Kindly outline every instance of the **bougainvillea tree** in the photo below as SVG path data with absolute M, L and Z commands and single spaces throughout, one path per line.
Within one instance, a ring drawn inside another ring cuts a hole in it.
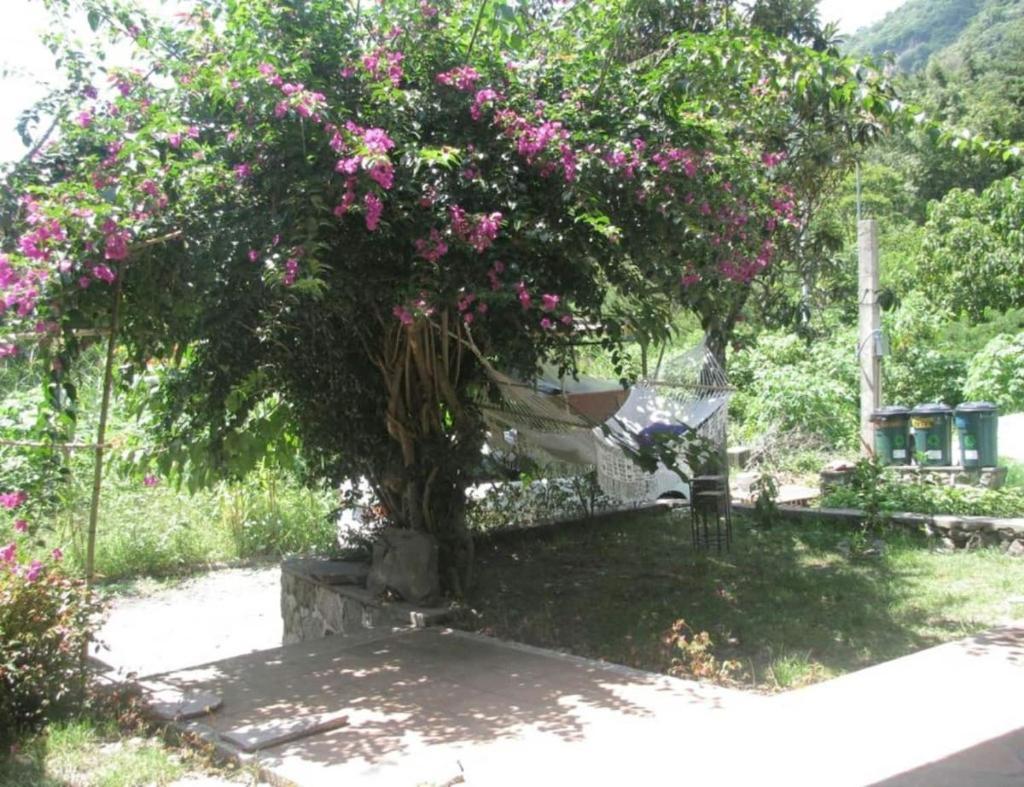
M 837 58 L 751 28 L 725 13 L 717 33 L 659 30 L 659 38 L 637 47 L 627 34 L 631 14 L 651 14 L 651 3 L 609 2 L 512 7 L 491 2 L 218 0 L 161 23 L 115 0 L 53 1 L 56 11 L 87 19 L 101 41 L 133 53 L 121 68 L 106 64 L 70 38 L 53 37 L 69 75 L 69 87 L 47 101 L 56 127 L 7 177 L 7 218 L 0 269 L 4 314 L 1 353 L 13 356 L 25 335 L 47 360 L 57 390 L 78 346 L 76 329 L 109 326 L 114 307 L 129 369 L 161 368 L 162 462 L 214 465 L 251 445 L 254 423 L 290 422 L 314 468 L 330 478 L 368 478 L 393 524 L 427 531 L 438 538 L 446 587 L 457 593 L 468 577 L 472 545 L 463 523 L 464 489 L 479 456 L 484 430 L 476 404 L 487 392 L 485 362 L 529 374 L 542 358 L 572 365 L 571 348 L 584 330 L 613 344 L 623 338 L 622 317 L 606 308 L 612 292 L 636 306 L 630 324 L 654 335 L 665 320 L 651 304 L 681 303 L 698 311 L 709 330 L 726 330 L 750 284 L 771 265 L 801 222 L 789 173 L 834 165 L 812 141 L 816 132 L 852 143 L 848 129 L 871 124 L 886 89 L 876 76 Z

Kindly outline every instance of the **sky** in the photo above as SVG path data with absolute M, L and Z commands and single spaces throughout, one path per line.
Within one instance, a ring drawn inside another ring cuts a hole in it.
M 820 0 L 819 5 L 820 18 L 824 21 L 838 21 L 840 33 L 849 34 L 861 28 L 881 19 L 888 13 L 903 4 L 904 0 Z
M 24 154 L 25 149 L 15 130 L 18 116 L 21 110 L 30 105 L 45 92 L 39 83 L 53 79 L 52 56 L 39 40 L 38 33 L 46 27 L 46 17 L 38 0 L 1 0 L 4 12 L 4 22 L 0 27 L 0 124 L 0 163 L 15 159 Z M 822 21 L 838 21 L 841 32 L 848 34 L 883 17 L 901 4 L 903 0 L 822 0 L 819 5 Z

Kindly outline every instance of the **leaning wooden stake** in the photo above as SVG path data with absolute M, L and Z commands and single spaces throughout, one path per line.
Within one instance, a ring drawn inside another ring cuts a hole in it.
M 94 476 L 87 539 L 87 546 L 85 570 L 87 588 L 91 588 L 94 581 L 94 569 L 95 545 L 102 485 L 102 476 L 108 414 L 112 389 L 114 356 L 119 329 L 122 288 L 121 274 L 118 269 L 115 287 L 104 375 L 101 405 L 95 447 Z

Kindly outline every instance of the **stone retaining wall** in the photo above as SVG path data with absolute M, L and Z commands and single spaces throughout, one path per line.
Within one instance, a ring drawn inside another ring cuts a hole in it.
M 286 645 L 329 636 L 356 637 L 369 630 L 382 628 L 419 627 L 439 624 L 446 619 L 450 611 L 447 607 L 424 608 L 386 600 L 369 592 L 364 586 L 368 567 L 362 564 L 313 558 L 286 560 L 281 564 L 281 610 L 283 626 L 282 643 Z

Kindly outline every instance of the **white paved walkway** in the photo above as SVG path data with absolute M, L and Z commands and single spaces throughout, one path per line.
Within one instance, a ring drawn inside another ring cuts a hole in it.
M 258 728 L 264 734 L 299 721 L 347 716 L 347 726 L 267 748 L 258 756 L 277 778 L 302 786 L 451 784 L 459 776 L 469 785 L 630 785 L 661 784 L 853 786 L 879 784 L 901 787 L 952 785 L 1003 787 L 1024 784 L 1024 628 L 1009 628 L 923 652 L 789 694 L 766 697 L 635 671 L 463 633 L 431 629 L 395 634 L 351 644 L 337 638 L 290 646 L 173 673 L 163 679 L 182 688 L 216 692 L 224 706 L 203 722 L 219 734 Z
M 282 623 L 280 613 L 280 568 L 245 568 L 220 570 L 185 580 L 176 586 L 138 597 L 115 598 L 109 605 L 107 620 L 97 636 L 100 645 L 93 648 L 93 656 L 124 674 L 133 673 L 142 676 L 279 646 L 282 640 Z

